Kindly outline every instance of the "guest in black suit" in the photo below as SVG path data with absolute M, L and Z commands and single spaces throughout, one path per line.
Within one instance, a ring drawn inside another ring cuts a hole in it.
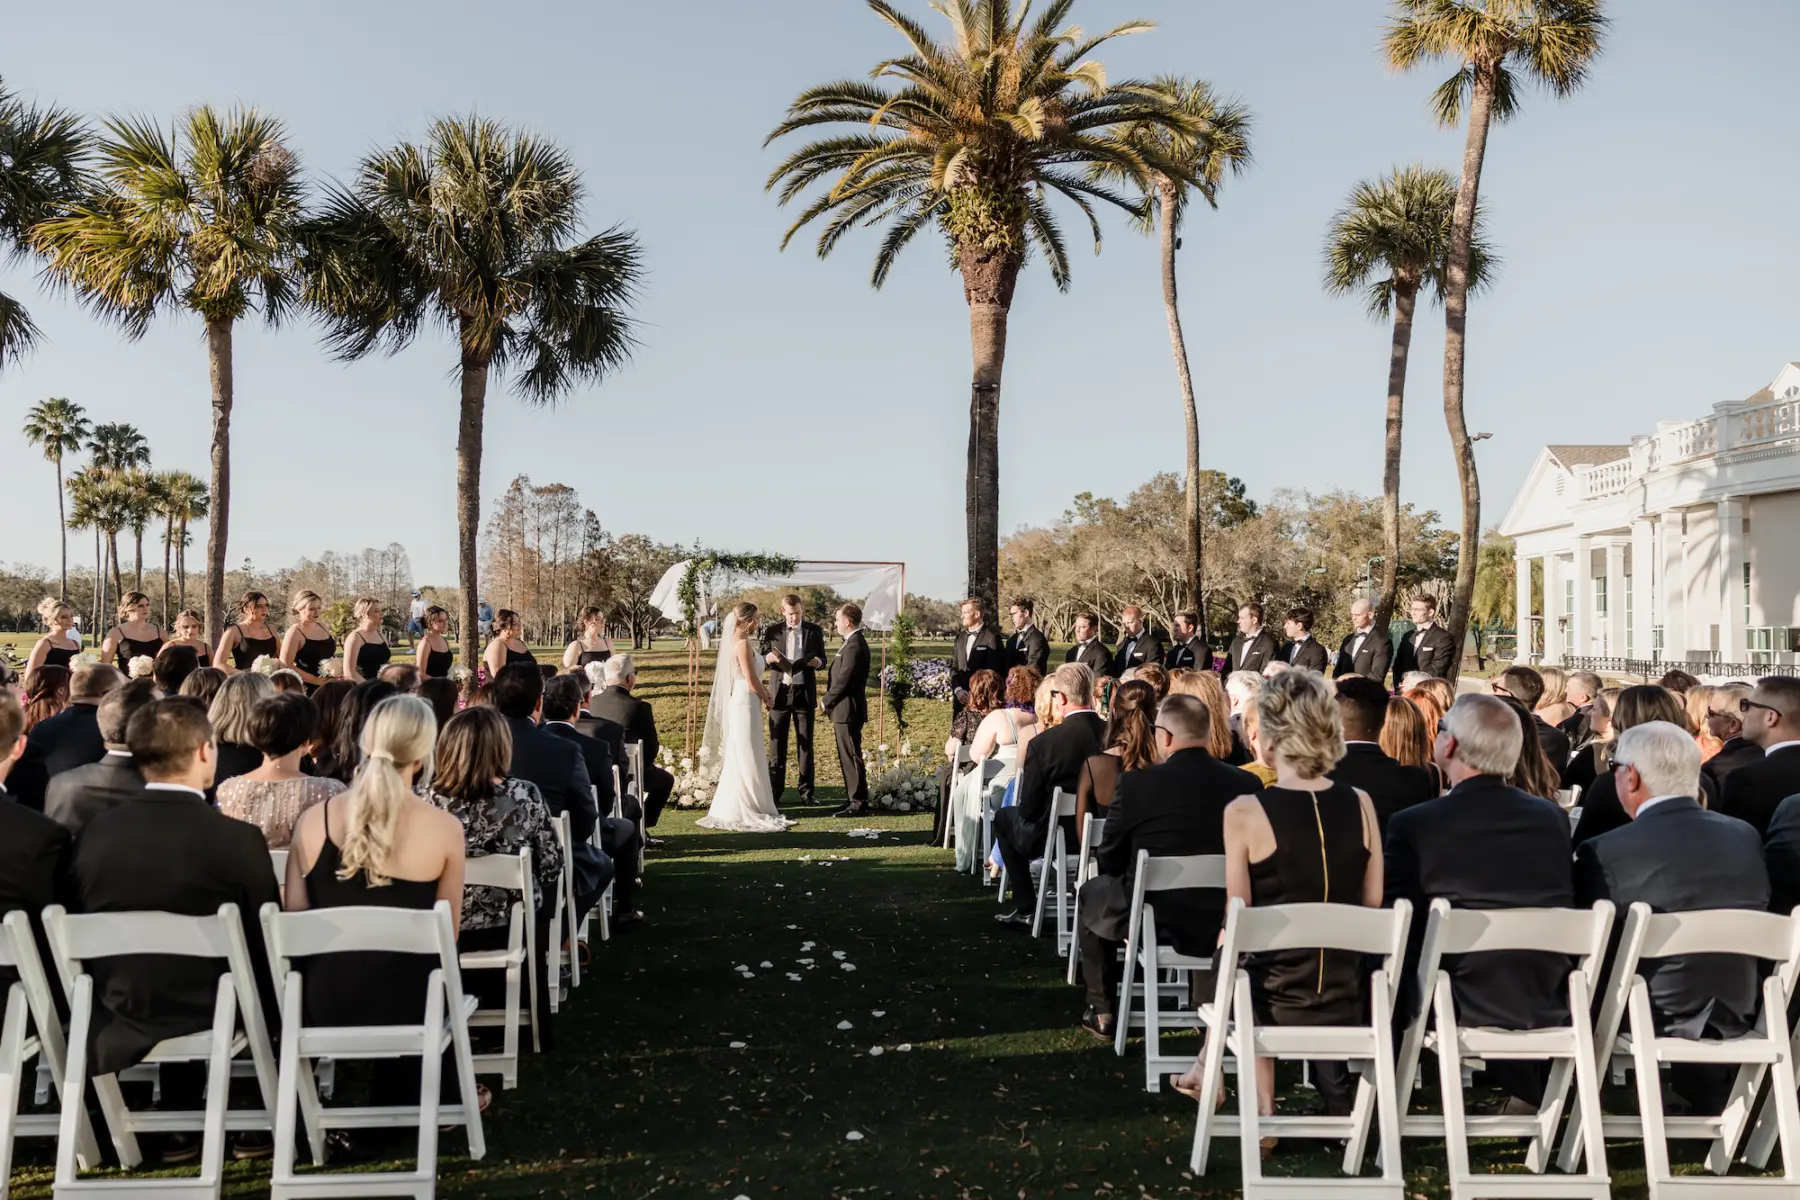
M 1361 790 L 1369 795 L 1383 838 L 1393 814 L 1437 797 L 1436 776 L 1425 768 L 1403 765 L 1383 751 L 1378 741 L 1386 723 L 1389 697 L 1383 685 L 1364 676 L 1346 676 L 1335 683 L 1346 753 L 1329 774 L 1333 780 Z
M 1743 737 L 1764 750 L 1763 761 L 1748 763 L 1726 776 L 1720 804 L 1721 811 L 1747 821 L 1761 833 L 1766 831 L 1775 809 L 1786 797 L 1800 793 L 1800 679 L 1769 675 L 1759 680 L 1751 696 L 1739 701 Z
M 1454 682 L 1457 677 L 1458 650 L 1449 631 L 1436 624 L 1436 600 L 1423 594 L 1411 600 L 1410 613 L 1416 629 L 1401 639 L 1393 666 L 1395 679 L 1403 679 L 1408 672 L 1418 671 Z
M 986 623 L 983 602 L 975 597 L 963 601 L 960 607 L 962 630 L 954 639 L 952 649 L 952 684 L 955 709 L 959 711 L 966 702 L 970 679 L 976 671 L 987 669 L 1004 678 L 1008 668 L 1007 655 L 1002 646 L 998 629 Z
M 1628 730 L 1652 722 L 1667 722 L 1685 727 L 1684 706 L 1679 696 L 1657 685 L 1638 685 L 1621 690 L 1611 707 L 1610 726 L 1614 742 Z M 1581 815 L 1573 833 L 1574 842 L 1579 845 L 1594 837 L 1627 824 L 1630 819 L 1621 805 L 1608 759 L 1608 768 L 1598 773 L 1581 797 Z M 1699 781 L 1701 803 L 1710 809 L 1719 811 L 1718 796 L 1711 781 L 1702 774 Z
M 1084 612 L 1076 616 L 1074 625 L 1076 641 L 1065 654 L 1065 663 L 1077 663 L 1087 666 L 1097 679 L 1110 672 L 1112 654 L 1100 639 L 1100 623 L 1098 615 L 1092 612 Z
M 596 808 L 603 852 L 615 865 L 615 926 L 635 924 L 644 917 L 635 904 L 638 859 L 641 849 L 637 821 L 641 811 L 636 800 L 627 795 L 621 805 L 624 816 L 611 816 L 615 799 L 611 749 L 606 741 L 580 733 L 572 723 L 579 708 L 579 684 L 572 675 L 558 675 L 544 683 L 541 731 L 575 746 L 581 753 L 590 782 L 597 793 Z
M 1282 656 L 1290 667 L 1310 670 L 1323 674 L 1328 667 L 1329 657 L 1325 647 L 1312 638 L 1313 615 L 1311 611 L 1301 606 L 1289 610 L 1284 619 L 1284 632 L 1290 641 Z
M 769 745 L 768 755 L 772 792 L 778 803 L 785 791 L 789 727 L 794 730 L 798 771 L 797 792 L 801 804 L 812 804 L 814 797 L 814 715 L 817 703 L 816 671 L 826 665 L 823 629 L 803 619 L 803 603 L 799 595 L 789 594 L 781 601 L 782 622 L 770 625 L 761 634 L 761 654 L 769 669 L 766 681 L 774 701 L 768 712 Z
M 41 925 L 42 908 L 65 898 L 71 837 L 64 827 L 43 814 L 18 804 L 7 792 L 6 779 L 25 749 L 24 714 L 17 698 L 0 688 L 0 916 L 20 909 L 26 913 L 38 938 L 39 955 L 47 957 L 48 949 Z M 16 979 L 16 971 L 0 967 L 0 991 Z
M 12 773 L 10 791 L 18 803 L 40 811 L 44 810 L 49 780 L 60 773 L 102 760 L 106 745 L 98 726 L 97 705 L 108 693 L 126 682 L 123 673 L 106 664 L 87 664 L 74 668 L 70 683 L 70 707 L 36 724 L 28 735 L 26 749 Z
M 1055 791 L 1060 789 L 1074 796 L 1085 760 L 1104 751 L 1104 722 L 1093 709 L 1094 676 L 1082 663 L 1064 663 L 1050 678 L 1051 706 L 1059 724 L 1032 737 L 1023 758 L 1015 806 L 1002 809 L 994 818 L 993 830 L 1013 891 L 1016 909 L 997 918 L 1005 926 L 1029 928 L 1037 897 L 1028 866 L 1041 852 L 1054 808 Z
M 143 780 L 126 743 L 129 721 L 136 712 L 158 698 L 153 681 L 141 678 L 109 693 L 97 707 L 97 723 L 104 739 L 105 756 L 98 762 L 68 770 L 50 780 L 44 812 L 74 835 L 94 816 L 136 796 L 143 788 Z
M 1110 661 L 1108 673 L 1116 679 L 1123 679 L 1127 671 L 1147 663 L 1162 664 L 1166 649 L 1162 637 L 1146 627 L 1142 609 L 1136 605 L 1129 605 L 1120 610 L 1120 644 Z
M 1375 627 L 1373 606 L 1367 599 L 1358 599 L 1351 604 L 1352 631 L 1342 642 L 1335 664 L 1334 677 L 1354 674 L 1363 675 L 1381 684 L 1385 679 L 1392 659 L 1392 647 L 1387 630 Z
M 1278 647 L 1275 637 L 1262 627 L 1263 611 L 1260 604 L 1250 603 L 1240 607 L 1237 615 L 1238 633 L 1233 638 L 1227 650 L 1228 663 L 1225 668 L 1227 674 L 1242 670 L 1260 674 L 1267 665 L 1278 657 Z
M 568 674 L 577 682 L 581 694 L 580 707 L 572 724 L 579 733 L 607 742 L 612 763 L 620 768 L 621 784 L 630 778 L 624 746 L 625 735 L 623 726 L 609 719 L 595 716 L 590 710 L 590 702 L 596 693 L 604 690 L 605 670 L 602 659 L 591 662 L 591 673 L 587 665 L 575 669 Z
M 1558 727 L 1548 723 L 1537 710 L 1545 688 L 1543 677 L 1529 666 L 1514 664 L 1490 682 L 1490 688 L 1494 695 L 1514 698 L 1530 712 L 1534 733 L 1542 750 L 1559 776 L 1568 765 L 1571 755 L 1571 745 L 1568 735 Z
M 1033 667 L 1042 676 L 1048 672 L 1049 642 L 1041 629 L 1036 626 L 1034 613 L 1035 603 L 1031 597 L 1023 596 L 1014 599 L 1008 612 L 1015 632 L 1007 643 L 1007 667 L 1023 665 Z
M 1213 759 L 1206 749 L 1212 723 L 1206 704 L 1196 696 L 1176 694 L 1163 700 L 1156 714 L 1155 735 L 1163 762 L 1121 775 L 1108 813 L 1105 833 L 1093 854 L 1099 876 L 1080 887 L 1078 933 L 1088 1007 L 1081 1024 L 1104 1039 L 1112 1038 L 1120 977 L 1117 951 L 1127 935 L 1138 851 L 1167 856 L 1223 854 L 1223 811 L 1234 798 L 1254 793 L 1261 786 L 1252 775 Z M 1223 891 L 1187 890 L 1156 895 L 1157 940 L 1184 954 L 1204 956 L 1212 954 L 1224 914 Z
M 1752 697 L 1753 687 L 1745 681 L 1730 681 L 1712 687 L 1706 719 L 1706 732 L 1721 740 L 1721 749 L 1701 765 L 1702 773 L 1716 785 L 1722 796 L 1724 780 L 1742 766 L 1761 761 L 1764 756 L 1762 748 L 1744 737 L 1739 701 Z
M 1211 653 L 1205 642 L 1197 633 L 1201 615 L 1195 610 L 1185 610 L 1175 614 L 1172 620 L 1172 630 L 1174 643 L 1165 655 L 1164 665 L 1171 670 L 1182 668 L 1211 670 Z
M 1744 821 L 1702 809 L 1695 797 L 1700 768 L 1700 749 L 1683 728 L 1663 721 L 1636 726 L 1618 739 L 1613 756 L 1617 795 L 1631 822 L 1576 847 L 1576 902 L 1585 906 L 1602 899 L 1614 902 L 1621 927 L 1628 906 L 1641 901 L 1657 913 L 1739 909 L 1761 912 L 1769 908 L 1770 882 L 1759 837 Z M 1654 1025 L 1661 1035 L 1694 1038 L 1733 1038 L 1752 1031 L 1760 1002 L 1760 964 L 1735 955 L 1699 954 L 1643 962 L 1638 971 L 1648 981 Z M 1736 1066 L 1678 1064 L 1671 1069 L 1670 1084 L 1699 1114 L 1722 1112 L 1730 1092 Z
M 1572 713 L 1558 722 L 1558 727 L 1568 734 L 1573 745 L 1578 742 L 1583 720 L 1591 720 L 1590 714 L 1595 701 L 1603 689 L 1603 682 L 1598 675 L 1588 671 L 1576 671 L 1567 673 L 1565 680 L 1564 702 L 1571 706 Z
M 579 747 L 538 728 L 543 706 L 544 680 L 535 662 L 505 664 L 491 684 L 492 703 L 506 719 L 513 738 L 513 758 L 508 774 L 536 784 L 552 816 L 569 812 L 577 905 L 572 927 L 595 905 L 614 876 L 614 863 L 591 842 L 599 814 L 585 760 Z
M 605 688 L 591 697 L 589 708 L 594 718 L 622 727 L 624 743 L 638 743 L 641 749 L 645 778 L 641 783 L 646 825 L 653 828 L 673 790 L 674 777 L 656 763 L 661 750 L 652 707 L 632 694 L 638 679 L 634 660 L 629 653 L 616 653 L 604 663 Z M 631 777 L 630 769 L 621 772 L 628 781 Z M 606 736 L 603 727 L 594 736 Z M 650 839 L 651 847 L 661 843 L 656 839 Z
M 1460 908 L 1569 907 L 1574 903 L 1568 818 L 1556 804 L 1508 786 L 1504 781 L 1524 746 L 1524 732 L 1511 707 L 1495 696 L 1462 695 L 1440 723 L 1434 755 L 1453 786 L 1446 795 L 1392 815 L 1385 846 L 1386 903 L 1408 898 L 1415 913 L 1424 913 L 1439 896 Z M 1525 1030 L 1567 1022 L 1567 960 L 1561 956 L 1528 951 L 1468 955 L 1446 965 L 1463 1024 Z M 1543 1098 L 1544 1074 L 1539 1063 L 1489 1063 L 1491 1077 L 1514 1096 L 1535 1105 Z M 1410 930 L 1402 1019 L 1417 1007 L 1416 962 L 1427 921 L 1420 919 Z
M 861 816 L 868 808 L 868 785 L 862 750 L 861 738 L 867 715 L 867 686 L 870 667 L 870 654 L 866 639 L 861 629 L 862 608 L 854 603 L 845 603 L 835 613 L 837 631 L 844 640 L 829 666 L 826 694 L 821 702 L 821 710 L 827 714 L 833 728 L 840 767 L 845 781 L 847 804 L 832 814 L 836 817 Z

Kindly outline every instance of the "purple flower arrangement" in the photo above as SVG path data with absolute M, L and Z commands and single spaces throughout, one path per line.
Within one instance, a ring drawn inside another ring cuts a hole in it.
M 950 660 L 941 658 L 916 659 L 906 664 L 908 697 L 942 701 L 950 701 L 953 697 Z M 881 687 L 884 692 L 891 692 L 896 678 L 896 668 L 892 664 L 881 672 Z

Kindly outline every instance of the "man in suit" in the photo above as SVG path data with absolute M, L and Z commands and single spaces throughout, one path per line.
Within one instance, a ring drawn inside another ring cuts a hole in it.
M 1227 672 L 1246 671 L 1260 674 L 1269 662 L 1276 659 L 1278 648 L 1274 636 L 1262 628 L 1263 612 L 1261 604 L 1249 603 L 1240 607 L 1237 616 L 1238 633 L 1234 636 L 1227 650 Z
M 96 814 L 136 796 L 144 786 L 125 739 L 130 719 L 140 709 L 157 699 L 157 690 L 151 679 L 138 679 L 112 691 L 97 706 L 97 724 L 104 740 L 105 754 L 101 760 L 60 773 L 50 780 L 46 795 L 45 813 L 75 835 Z
M 38 723 L 28 734 L 26 749 L 13 772 L 11 790 L 18 802 L 41 812 L 44 808 L 50 779 L 65 771 L 102 760 L 106 748 L 97 722 L 97 706 L 106 694 L 125 683 L 124 675 L 111 665 L 93 663 L 76 667 L 71 675 L 69 708 Z
M 1772 814 L 1786 797 L 1800 793 L 1800 679 L 1769 675 L 1758 680 L 1751 696 L 1739 700 L 1743 737 L 1762 749 L 1764 757 L 1741 767 L 1726 776 L 1719 810 L 1749 822 L 1760 834 L 1767 831 Z
M 861 627 L 862 610 L 859 604 L 845 603 L 835 613 L 836 628 L 843 640 L 829 667 L 826 692 L 820 706 L 832 724 L 841 771 L 845 782 L 847 804 L 833 813 L 834 818 L 862 816 L 868 809 L 868 787 L 861 740 L 867 714 L 867 688 L 870 666 L 870 652 Z
M 1087 1003 L 1081 1026 L 1105 1040 L 1113 1038 L 1120 977 L 1118 951 L 1128 932 L 1137 856 L 1141 849 L 1158 856 L 1223 855 L 1223 816 L 1225 808 L 1236 797 L 1255 793 L 1261 786 L 1253 775 L 1215 760 L 1206 749 L 1211 722 L 1206 704 L 1196 697 L 1176 693 L 1163 700 L 1157 711 L 1154 734 L 1162 762 L 1121 776 L 1094 859 L 1099 875 L 1081 887 L 1078 902 L 1078 936 Z M 1223 891 L 1185 890 L 1156 894 L 1157 939 L 1186 955 L 1211 955 L 1224 917 L 1225 897 Z
M 1385 680 L 1392 658 L 1392 647 L 1387 630 L 1375 628 L 1373 605 L 1367 599 L 1357 599 L 1351 606 L 1352 631 L 1341 643 L 1334 671 L 1334 678 L 1357 673 L 1381 683 Z
M 1041 676 L 1048 673 L 1049 643 L 1042 630 L 1035 625 L 1034 601 L 1031 597 L 1021 596 L 1012 601 L 1009 612 L 1014 632 L 1008 644 L 1007 667 L 1028 666 L 1036 670 Z
M 1211 669 L 1211 651 L 1197 633 L 1201 614 L 1192 610 L 1185 610 L 1175 614 L 1172 621 L 1174 643 L 1165 655 L 1164 665 L 1171 670 L 1179 668 L 1198 669 Z
M 604 665 L 605 688 L 590 698 L 589 710 L 593 718 L 622 728 L 623 743 L 637 743 L 641 748 L 645 778 L 641 782 L 646 825 L 654 828 L 674 786 L 674 777 L 657 764 L 660 743 L 651 706 L 633 695 L 637 680 L 635 661 L 629 653 L 613 654 Z M 629 758 L 621 758 L 628 768 L 621 774 L 630 780 Z M 607 736 L 604 723 L 594 736 Z M 652 847 L 660 844 L 659 839 L 649 839 Z
M 1530 712 L 1539 745 L 1559 776 L 1567 766 L 1571 755 L 1570 737 L 1558 726 L 1551 726 L 1536 710 L 1545 688 L 1542 676 L 1531 667 L 1516 663 L 1490 682 L 1490 689 L 1494 695 L 1514 698 Z
M 1629 823 L 1580 844 L 1576 849 L 1576 903 L 1585 907 L 1605 898 L 1616 905 L 1615 940 L 1628 906 L 1641 901 L 1658 913 L 1727 909 L 1767 912 L 1771 891 L 1760 839 L 1746 822 L 1704 809 L 1697 801 L 1701 753 L 1693 738 L 1677 725 L 1648 721 L 1621 734 L 1612 752 L 1614 782 Z M 1698 954 L 1643 962 L 1638 971 L 1648 982 L 1654 1026 L 1662 1035 L 1695 1038 L 1732 1038 L 1752 1031 L 1760 1003 L 1759 963 L 1736 955 Z M 1721 1112 L 1727 1102 L 1736 1067 L 1679 1063 L 1671 1069 L 1670 1086 L 1700 1114 Z
M 1122 679 L 1127 671 L 1147 663 L 1161 664 L 1166 651 L 1163 638 L 1146 627 L 1142 609 L 1135 604 L 1122 608 L 1120 619 L 1121 642 L 1110 663 L 1110 674 L 1117 679 Z
M 1054 808 L 1054 795 L 1058 789 L 1074 794 L 1081 769 L 1088 758 L 1103 752 L 1104 723 L 1092 707 L 1095 682 L 1092 672 L 1081 663 L 1064 663 L 1052 676 L 1051 705 L 1060 723 L 1033 738 L 1022 767 L 1015 806 L 1001 810 L 994 818 L 993 830 L 1013 891 L 1015 911 L 998 915 L 1001 925 L 1029 929 L 1036 902 L 1036 894 L 1028 865 L 1042 850 Z
M 1566 908 L 1573 905 L 1570 830 L 1566 814 L 1554 804 L 1504 783 L 1518 760 L 1525 737 L 1514 711 L 1498 697 L 1471 694 L 1460 696 L 1440 724 L 1433 755 L 1453 787 L 1445 796 L 1395 812 L 1389 822 L 1385 846 L 1385 904 L 1408 898 L 1415 914 L 1424 914 L 1439 896 L 1461 909 Z M 1533 950 L 1470 954 L 1447 964 L 1457 1009 L 1464 1024 L 1517 1030 L 1562 1024 L 1568 1020 L 1567 959 Z M 1489 1062 L 1490 1077 L 1513 1096 L 1534 1106 L 1542 1099 L 1545 1077 L 1542 1063 Z M 1416 985 L 1417 959 L 1427 921 L 1419 918 L 1410 931 L 1401 1019 L 1407 1018 L 1420 1002 Z
M 611 816 L 615 797 L 610 746 L 606 741 L 580 733 L 572 722 L 579 709 L 580 688 L 574 676 L 565 674 L 544 682 L 541 731 L 575 746 L 580 752 L 589 778 L 597 794 L 597 809 L 602 851 L 615 864 L 614 895 L 617 913 L 613 919 L 615 926 L 627 926 L 643 919 L 634 902 L 640 844 L 637 823 L 641 811 L 636 800 L 628 795 L 622 799 L 623 817 Z
M 1435 776 L 1425 768 L 1403 765 L 1383 751 L 1378 742 L 1385 723 L 1389 697 L 1384 685 L 1364 676 L 1350 675 L 1337 680 L 1336 691 L 1346 752 L 1329 774 L 1333 781 L 1364 790 L 1370 797 L 1383 838 L 1393 814 L 1437 797 Z
M 543 707 L 544 679 L 536 663 L 519 662 L 505 665 L 495 677 L 490 691 L 494 706 L 506 720 L 513 737 L 513 755 L 508 774 L 536 784 L 552 817 L 567 812 L 570 819 L 577 910 L 572 918 L 575 925 L 597 902 L 615 876 L 615 864 L 591 841 L 600 817 L 582 749 L 539 728 Z
M 778 803 L 785 791 L 789 729 L 794 730 L 798 770 L 797 791 L 802 805 L 814 802 L 814 713 L 817 702 L 816 671 L 826 664 L 823 630 L 817 625 L 803 620 L 803 603 L 798 595 L 789 594 L 781 602 L 782 621 L 769 626 L 761 635 L 761 651 L 769 669 L 767 681 L 774 702 L 769 711 L 769 767 L 773 794 Z
M 1701 765 L 1702 774 L 1713 781 L 1715 795 L 1722 795 L 1725 779 L 1739 768 L 1762 759 L 1764 755 L 1761 747 L 1743 737 L 1743 725 L 1739 702 L 1752 696 L 1754 688 L 1746 681 L 1732 680 L 1715 686 L 1709 699 L 1709 709 L 1705 721 L 1707 733 L 1721 740 L 1721 749 Z
M 1301 606 L 1289 610 L 1284 619 L 1284 632 L 1290 641 L 1284 652 L 1284 659 L 1290 667 L 1310 670 L 1323 674 L 1329 664 L 1329 657 L 1325 647 L 1317 642 L 1311 634 L 1314 617 L 1311 611 Z
M 954 639 L 952 647 L 952 685 L 955 711 L 960 712 L 967 702 L 970 680 L 975 672 L 985 669 L 992 670 L 1004 679 L 1007 669 L 1007 661 L 997 629 L 986 623 L 983 602 L 977 598 L 968 598 L 959 606 L 962 631 Z
M 1573 707 L 1574 713 L 1559 724 L 1559 728 L 1570 738 L 1572 746 L 1580 738 L 1584 721 L 1588 720 L 1595 700 L 1603 686 L 1603 682 L 1597 674 L 1587 671 L 1568 672 L 1565 683 L 1565 701 Z
M 204 706 L 191 697 L 157 699 L 133 715 L 126 739 L 145 784 L 137 797 L 92 818 L 82 831 L 71 862 L 73 909 L 88 913 L 161 911 L 191 916 L 213 916 L 225 902 L 237 905 L 266 1013 L 274 1007 L 258 913 L 265 903 L 279 903 L 280 894 L 263 833 L 257 826 L 223 816 L 204 800 L 217 764 L 217 750 Z M 87 964 L 95 983 L 93 1020 L 88 1043 L 91 1075 L 116 1073 L 139 1062 L 159 1041 L 212 1027 L 220 962 L 152 956 L 120 956 Z M 200 1108 L 206 1068 L 202 1063 L 170 1063 L 161 1069 L 162 1106 L 171 1109 Z M 169 1134 L 162 1161 L 186 1161 L 198 1153 L 198 1139 L 192 1134 Z
M 1077 663 L 1087 666 L 1096 679 L 1109 672 L 1112 658 L 1109 650 L 1100 640 L 1100 621 L 1098 615 L 1090 611 L 1076 615 L 1074 626 L 1076 641 L 1065 653 L 1065 663 Z
M 0 688 L 0 917 L 15 910 L 24 910 L 37 936 L 39 953 L 48 963 L 48 945 L 41 926 L 41 912 L 45 906 L 66 898 L 66 875 L 72 842 L 69 831 L 45 815 L 15 802 L 7 792 L 6 779 L 25 749 L 24 714 L 19 701 L 9 692 Z M 0 968 L 0 991 L 18 977 L 11 968 Z
M 1458 650 L 1449 631 L 1436 624 L 1436 599 L 1422 594 L 1410 601 L 1410 615 L 1416 629 L 1401 639 L 1394 664 L 1395 679 L 1402 679 L 1408 672 L 1419 671 L 1456 683 Z

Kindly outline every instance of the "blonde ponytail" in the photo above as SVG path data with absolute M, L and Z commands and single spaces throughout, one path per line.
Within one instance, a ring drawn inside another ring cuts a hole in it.
M 384 700 L 372 710 L 359 739 L 364 758 L 344 798 L 348 803 L 347 827 L 341 851 L 339 878 L 347 879 L 362 871 L 373 888 L 389 883 L 389 868 L 399 816 L 412 794 L 399 769 L 400 764 L 420 762 L 418 784 L 427 784 L 431 778 L 436 730 L 435 714 L 430 704 L 417 696 L 397 695 Z

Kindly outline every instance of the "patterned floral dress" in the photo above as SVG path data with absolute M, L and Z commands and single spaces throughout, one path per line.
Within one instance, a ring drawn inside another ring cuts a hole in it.
M 455 816 L 464 824 L 467 855 L 516 854 L 523 848 L 531 849 L 536 902 L 541 910 L 553 906 L 563 858 L 551 815 L 537 787 L 526 779 L 506 778 L 491 797 L 467 800 L 428 790 L 424 798 Z M 469 885 L 464 892 L 461 927 L 464 932 L 499 928 L 509 923 L 512 900 L 510 893 L 502 889 Z

